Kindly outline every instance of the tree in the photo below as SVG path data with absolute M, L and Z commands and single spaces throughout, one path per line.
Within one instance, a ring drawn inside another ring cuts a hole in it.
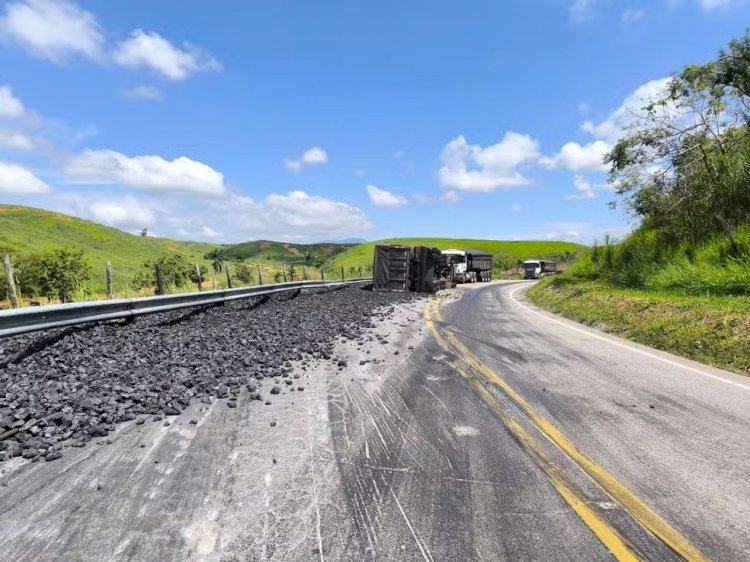
M 280 271 L 275 271 L 273 279 L 274 279 L 274 283 L 281 283 L 283 280 L 283 273 Z
M 135 275 L 132 281 L 133 288 L 140 289 L 156 286 L 155 264 L 159 264 L 161 269 L 162 277 L 166 285 L 176 287 L 182 287 L 190 281 L 194 275 L 194 266 L 178 255 L 174 254 L 159 257 L 156 261 L 148 260 L 142 264 L 141 268 Z
M 611 166 L 610 181 L 633 214 L 642 220 L 644 228 L 657 230 L 661 243 L 675 245 L 685 242 L 700 242 L 719 232 L 731 238 L 733 229 L 747 220 L 750 208 L 747 186 L 750 179 L 750 32 L 741 39 L 731 42 L 728 49 L 721 51 L 717 59 L 702 65 L 690 65 L 672 78 L 664 91 L 646 104 L 607 156 L 604 161 Z
M 40 292 L 49 299 L 56 298 L 64 303 L 71 301 L 76 293 L 84 287 L 85 282 L 90 279 L 92 270 L 90 265 L 85 261 L 83 250 L 76 251 L 63 248 L 59 248 L 45 253 L 40 256 L 35 267 Z
M 314 263 L 316 256 L 312 249 L 306 249 L 304 253 L 305 265 L 309 266 Z
M 245 285 L 249 285 L 255 282 L 253 268 L 247 264 L 242 263 L 235 266 L 235 276 L 237 280 L 241 283 Z
M 221 248 L 215 248 L 215 249 L 206 254 L 203 258 L 210 260 L 213 269 L 215 273 L 221 272 L 223 268 L 226 256 L 225 251 Z

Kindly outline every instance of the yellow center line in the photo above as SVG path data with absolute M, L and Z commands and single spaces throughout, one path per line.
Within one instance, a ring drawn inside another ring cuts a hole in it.
M 455 362 L 452 366 L 470 385 L 483 401 L 499 415 L 505 425 L 521 446 L 532 458 L 549 479 L 553 486 L 563 499 L 619 562 L 636 562 L 640 559 L 635 554 L 632 547 L 608 521 L 602 517 L 589 505 L 564 472 L 549 458 L 541 447 L 525 429 L 511 418 L 479 380 L 472 376 L 461 363 Z M 425 306 L 424 317 L 428 327 L 439 345 L 447 352 L 454 353 L 454 351 L 444 338 L 432 319 L 430 311 L 430 302 Z
M 432 319 L 432 314 L 438 322 L 442 322 L 438 301 L 434 300 L 426 305 L 424 314 L 431 331 L 443 348 L 452 351 L 461 357 L 474 369 L 483 375 L 485 379 L 503 392 L 528 418 L 537 429 L 552 443 L 576 463 L 641 525 L 684 559 L 690 561 L 706 561 L 709 559 L 704 555 L 682 535 L 607 471 L 583 453 L 559 430 L 541 415 L 503 379 L 483 363 L 449 330 L 444 330 L 445 340 Z

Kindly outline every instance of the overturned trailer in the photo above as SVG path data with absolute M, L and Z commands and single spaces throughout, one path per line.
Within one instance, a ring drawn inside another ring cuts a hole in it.
M 373 288 L 377 291 L 406 291 L 428 293 L 433 293 L 443 288 L 447 288 L 452 280 L 446 258 L 436 248 L 381 245 L 377 245 L 375 249 L 373 269 Z

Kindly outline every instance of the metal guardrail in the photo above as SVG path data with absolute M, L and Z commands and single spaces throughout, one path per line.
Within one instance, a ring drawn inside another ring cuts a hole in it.
M 37 331 L 86 323 L 125 318 L 185 308 L 219 304 L 236 300 L 280 293 L 303 289 L 329 288 L 338 286 L 370 283 L 370 278 L 341 281 L 303 281 L 229 289 L 126 299 L 69 303 L 0 311 L 0 337 L 4 337 Z

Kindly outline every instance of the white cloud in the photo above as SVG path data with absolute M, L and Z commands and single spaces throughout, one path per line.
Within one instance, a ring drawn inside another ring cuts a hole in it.
M 0 129 L 0 146 L 23 150 L 30 150 L 34 148 L 34 143 L 30 138 L 23 134 L 12 131 Z
M 200 234 L 205 237 L 210 238 L 216 238 L 220 236 L 222 234 L 216 231 L 212 228 L 208 226 L 203 226 L 200 230 Z
M 641 9 L 625 9 L 621 14 L 620 21 L 622 25 L 626 26 L 631 25 L 637 22 L 643 18 L 645 14 L 645 11 Z
M 24 112 L 24 107 L 20 100 L 13 95 L 12 89 L 8 86 L 0 86 L 0 117 L 20 117 Z
M 590 170 L 606 171 L 608 168 L 603 162 L 603 158 L 610 149 L 607 143 L 600 140 L 598 140 L 585 145 L 581 145 L 575 142 L 567 142 L 561 149 L 559 153 L 551 157 L 545 157 L 540 160 L 541 164 L 549 169 L 565 168 L 573 171 Z
M 207 165 L 183 156 L 170 161 L 158 156 L 138 156 L 130 157 L 112 150 L 88 150 L 72 158 L 65 167 L 65 173 L 75 180 L 91 183 L 122 184 L 147 190 L 204 195 L 219 195 L 225 192 L 224 178 L 222 174 Z
M 328 156 L 326 151 L 318 147 L 312 147 L 304 152 L 299 159 L 293 160 L 286 160 L 284 163 L 286 168 L 290 171 L 296 173 L 300 171 L 304 166 L 308 166 L 324 164 L 328 162 Z
M 397 195 L 373 185 L 368 185 L 366 188 L 369 198 L 374 205 L 378 207 L 388 207 L 393 208 L 405 206 L 407 203 L 407 199 L 401 195 Z
M 578 193 L 566 196 L 566 199 L 575 200 L 590 199 L 596 197 L 593 186 L 582 176 L 576 175 L 573 183 Z
M 216 218 L 213 222 L 220 221 L 236 240 L 249 239 L 270 239 L 290 241 L 315 241 L 341 238 L 361 233 L 373 227 L 368 218 L 359 208 L 302 191 L 293 191 L 287 194 L 271 194 L 261 200 L 235 194 L 231 194 L 224 198 L 210 201 L 209 205 Z
M 131 34 L 130 38 L 119 43 L 113 55 L 113 59 L 116 64 L 129 68 L 148 68 L 165 78 L 171 80 L 181 80 L 189 77 L 198 71 L 220 70 L 220 64 L 212 57 L 204 53 L 195 46 L 185 43 L 182 48 L 177 47 L 155 32 L 147 32 L 137 28 Z
M 606 140 L 613 145 L 621 135 L 625 126 L 636 120 L 638 115 L 643 115 L 642 108 L 648 104 L 651 99 L 657 97 L 665 92 L 672 78 L 662 78 L 645 83 L 625 98 L 622 104 L 604 120 L 598 123 L 587 121 L 581 125 L 582 130 L 591 134 L 597 138 Z
M 602 0 L 573 0 L 569 8 L 569 16 L 572 21 L 578 23 L 589 21 L 595 16 L 597 8 L 601 1 Z
M 121 92 L 124 97 L 156 100 L 162 100 L 162 94 L 158 87 L 142 85 L 122 90 Z
M 132 197 L 129 196 L 119 200 L 108 199 L 95 201 L 88 206 L 88 210 L 91 216 L 97 221 L 110 226 L 146 227 L 155 223 L 155 217 L 152 209 Z
M 92 14 L 65 0 L 25 0 L 7 4 L 4 15 L 0 19 L 0 35 L 9 41 L 17 42 L 28 50 L 35 56 L 46 59 L 61 65 L 73 56 L 81 56 L 95 60 L 103 60 L 104 37 L 100 27 Z
M 18 165 L 8 163 L 0 162 L 0 194 L 5 195 L 28 195 L 49 193 L 51 190 L 50 186 L 33 174 L 30 170 Z
M 438 172 L 439 183 L 446 189 L 464 191 L 490 192 L 498 188 L 506 188 L 529 185 L 530 181 L 517 169 L 524 163 L 534 161 L 540 157 L 538 142 L 527 135 L 508 131 L 499 143 L 486 147 L 470 145 L 463 136 L 459 136 L 448 143 L 443 150 L 441 157 L 444 166 Z
M 612 185 L 604 184 L 592 184 L 581 175 L 576 174 L 573 181 L 576 193 L 566 196 L 566 199 L 573 200 L 577 200 L 592 199 L 597 197 L 596 191 L 613 191 Z

